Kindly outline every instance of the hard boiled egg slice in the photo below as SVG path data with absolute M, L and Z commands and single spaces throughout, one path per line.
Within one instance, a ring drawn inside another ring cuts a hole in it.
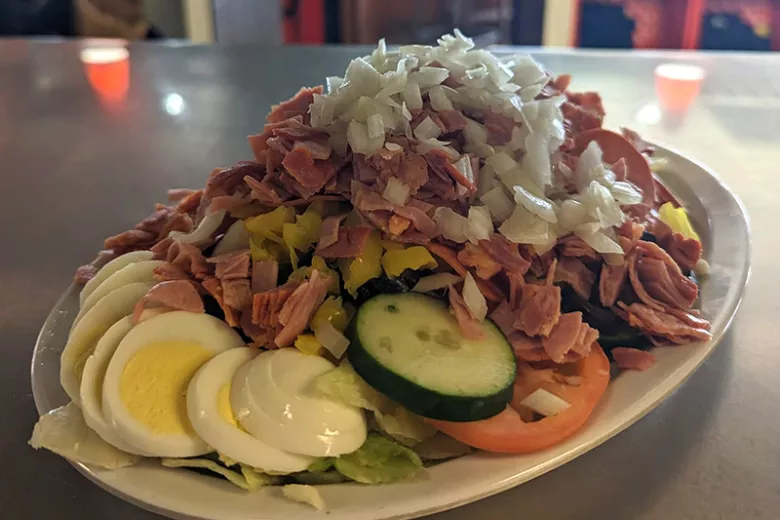
M 108 262 L 98 271 L 96 275 L 85 284 L 80 294 L 80 305 L 83 306 L 85 301 L 98 286 L 109 277 L 116 272 L 126 266 L 132 263 L 152 259 L 153 255 L 152 251 L 135 251 L 120 256 Z
M 225 322 L 209 315 L 177 311 L 172 311 L 154 317 L 135 326 L 121 341 L 110 361 L 104 378 L 102 400 L 104 416 L 109 425 L 114 428 L 123 440 L 146 453 L 161 457 L 192 457 L 212 451 L 193 429 L 187 413 L 186 392 L 191 378 L 203 364 L 216 355 L 227 350 L 245 345 L 240 336 Z
M 255 437 L 282 450 L 313 456 L 336 456 L 357 450 L 365 440 L 367 432 L 365 417 L 362 410 L 332 400 L 317 393 L 313 384 L 320 375 L 334 368 L 333 364 L 321 357 L 306 355 L 295 349 L 284 348 L 263 353 L 236 373 L 231 391 L 231 403 L 241 425 Z
M 189 417 L 194 429 L 203 440 L 221 454 L 251 467 L 269 471 L 291 473 L 305 470 L 315 459 L 311 457 L 284 452 L 253 437 L 240 428 L 233 414 L 229 399 L 231 380 L 238 369 L 256 356 L 257 350 L 243 347 L 229 350 L 216 356 L 204 364 L 190 381 L 187 392 L 187 405 Z
M 80 403 L 80 387 L 84 365 L 87 359 L 92 353 L 98 341 L 109 328 L 120 319 L 131 314 L 137 302 L 154 286 L 154 282 L 140 282 L 129 284 L 114 290 L 103 298 L 89 311 L 85 314 L 78 324 L 72 329 L 65 347 L 61 356 L 60 378 L 63 389 L 74 402 Z
M 84 301 L 79 312 L 74 321 L 74 328 L 81 319 L 95 304 L 112 291 L 127 284 L 141 282 L 155 282 L 154 269 L 166 262 L 155 260 L 146 260 L 132 263 L 115 272 L 102 282 Z
M 139 449 L 123 440 L 115 430 L 106 422 L 102 410 L 102 389 L 106 370 L 111 358 L 121 341 L 133 326 L 132 316 L 126 316 L 118 321 L 108 329 L 98 342 L 93 353 L 85 363 L 80 389 L 81 406 L 86 424 L 108 443 L 121 450 L 133 454 L 149 456 L 150 454 Z

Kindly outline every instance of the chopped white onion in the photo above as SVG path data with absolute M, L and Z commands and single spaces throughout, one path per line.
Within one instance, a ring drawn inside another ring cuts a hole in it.
M 467 272 L 465 277 L 462 291 L 462 295 L 465 303 L 470 312 L 475 319 L 481 322 L 485 319 L 488 309 L 486 299 L 479 289 L 471 273 Z
M 216 245 L 213 251 L 213 256 L 217 256 L 228 253 L 249 248 L 250 234 L 242 220 L 236 220 L 228 229 Z
M 388 150 L 392 152 L 394 152 L 402 150 L 402 148 L 399 144 L 392 142 L 386 142 L 384 146 Z
M 367 121 L 367 125 L 368 135 L 369 139 L 376 139 L 380 137 L 384 137 L 385 132 L 384 130 L 383 117 L 379 114 L 373 114 L 368 117 Z
M 420 122 L 414 130 L 414 136 L 421 141 L 437 138 L 441 133 L 441 129 L 430 117 L 426 117 L 422 122 Z
M 517 163 L 510 155 L 505 152 L 500 152 L 486 159 L 485 163 L 492 167 L 493 169 L 500 177 L 507 172 L 516 168 L 517 167 Z
M 407 202 L 410 192 L 410 188 L 406 183 L 395 177 L 390 177 L 383 192 L 383 198 L 396 205 L 403 206 Z
M 473 184 L 474 184 L 476 180 L 473 170 L 470 156 L 466 155 L 462 155 L 454 164 L 453 162 L 453 167 L 457 170 L 468 180 Z
M 641 193 L 629 182 L 618 181 L 613 183 L 611 187 L 612 195 L 616 201 L 622 205 L 634 205 L 642 202 L 643 198 Z
M 468 213 L 467 224 L 464 232 L 469 241 L 476 244 L 480 240 L 484 240 L 488 239 L 494 230 L 493 223 L 489 212 L 487 208 L 482 206 L 471 206 Z
M 625 216 L 608 188 L 607 188 L 594 179 L 579 197 L 579 199 L 588 209 L 590 216 L 600 222 L 602 228 L 608 228 L 614 226 L 618 226 L 623 223 Z
M 576 185 L 579 192 L 583 190 L 591 183 L 591 172 L 600 166 L 603 166 L 602 157 L 603 153 L 600 147 L 596 141 L 591 141 L 587 146 L 580 156 L 575 173 Z
M 695 275 L 701 277 L 709 275 L 710 271 L 710 265 L 704 259 L 700 258 L 695 265 L 693 269 Z
M 420 110 L 423 106 L 423 102 L 420 90 L 419 84 L 413 81 L 408 81 L 407 84 L 402 93 L 402 98 L 409 110 Z
M 341 359 L 350 343 L 346 337 L 328 321 L 324 321 L 318 325 L 314 331 L 315 336 L 318 342 L 337 359 Z
M 451 101 L 445 93 L 442 87 L 437 85 L 433 87 L 429 90 L 429 98 L 431 103 L 431 107 L 437 112 L 450 110 L 454 110 L 454 107 Z
M 372 154 L 382 147 L 384 140 L 384 134 L 380 137 L 371 140 L 368 134 L 368 130 L 366 125 L 355 120 L 351 120 L 347 129 L 347 139 L 354 153 L 360 153 L 368 155 Z
M 577 201 L 572 199 L 567 199 L 562 202 L 558 214 L 558 222 L 562 228 L 568 231 L 572 231 L 588 221 L 589 217 L 588 207 Z
M 520 404 L 546 417 L 554 416 L 570 407 L 571 404 L 552 393 L 540 387 L 523 399 Z
M 433 218 L 437 225 L 439 233 L 444 237 L 458 243 L 463 243 L 467 241 L 466 231 L 466 227 L 468 223 L 468 219 L 457 213 L 449 207 L 439 207 L 434 212 Z
M 575 234 L 596 251 L 603 254 L 608 253 L 623 254 L 624 252 L 620 245 L 616 242 L 612 240 L 603 233 L 602 232 L 586 233 L 579 231 L 575 231 Z
M 551 183 L 552 177 L 550 157 L 548 150 L 547 138 L 543 135 L 539 133 L 532 133 L 527 136 L 525 141 L 526 151 L 523 161 L 524 170 L 527 172 L 531 179 L 538 187 L 543 188 Z
M 480 200 L 486 205 L 495 222 L 502 222 L 511 216 L 515 206 L 511 199 L 507 196 L 505 190 L 500 186 L 496 186 L 480 197 Z
M 545 81 L 547 76 L 541 65 L 534 60 L 530 56 L 516 55 L 514 59 L 514 65 L 513 69 L 514 73 L 513 82 L 523 87 L 525 87 Z
M 428 151 L 434 149 L 440 150 L 446 153 L 451 160 L 456 160 L 460 157 L 460 153 L 456 150 L 448 145 L 449 142 L 439 141 L 436 139 L 427 139 L 418 143 L 416 149 L 417 153 L 424 154 Z
M 409 80 L 417 83 L 421 86 L 431 86 L 438 85 L 444 81 L 449 75 L 449 70 L 440 67 L 422 66 L 418 71 L 411 74 Z
M 550 228 L 550 224 L 527 210 L 523 206 L 517 205 L 512 214 L 499 228 L 499 232 L 512 242 L 526 244 L 549 244 L 552 234 Z
M 462 277 L 453 273 L 438 273 L 420 278 L 417 283 L 412 289 L 413 292 L 418 292 L 422 293 L 434 291 L 454 285 L 462 281 Z
M 226 215 L 225 209 L 213 212 L 208 212 L 198 225 L 197 228 L 189 233 L 184 233 L 180 231 L 171 231 L 168 236 L 173 238 L 180 242 L 189 243 L 195 245 L 200 245 L 208 243 L 213 235 L 221 225 Z
M 558 221 L 553 205 L 549 200 L 535 196 L 518 184 L 514 189 L 514 201 L 522 205 L 529 211 L 537 215 L 549 223 L 554 223 Z

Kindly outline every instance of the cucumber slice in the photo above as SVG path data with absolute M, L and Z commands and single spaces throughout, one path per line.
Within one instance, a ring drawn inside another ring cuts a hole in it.
M 516 361 L 511 347 L 499 329 L 490 321 L 483 322 L 485 337 L 481 340 L 468 340 L 461 335 L 456 321 L 445 304 L 439 300 L 418 293 L 380 294 L 363 304 L 359 309 L 347 332 L 351 340 L 347 355 L 355 370 L 373 387 L 413 412 L 426 417 L 442 420 L 464 422 L 484 419 L 502 412 L 511 399 L 516 371 Z

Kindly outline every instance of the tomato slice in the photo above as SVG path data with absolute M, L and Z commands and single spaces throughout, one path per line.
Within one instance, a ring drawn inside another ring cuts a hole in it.
M 468 445 L 487 451 L 505 453 L 528 453 L 548 448 L 561 442 L 572 435 L 583 426 L 607 388 L 609 381 L 609 361 L 599 345 L 595 343 L 589 355 L 577 363 L 573 374 L 582 378 L 578 386 L 565 385 L 550 378 L 550 370 L 536 370 L 525 364 L 519 366 L 512 405 L 496 416 L 483 420 L 471 422 L 451 422 L 427 419 L 429 423 L 446 434 Z M 536 388 L 543 388 L 557 395 L 569 403 L 570 407 L 554 416 L 545 418 L 535 422 L 524 422 L 514 407 Z

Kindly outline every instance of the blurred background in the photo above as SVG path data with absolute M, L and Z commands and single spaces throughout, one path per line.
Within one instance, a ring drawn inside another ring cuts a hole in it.
M 0 36 L 118 37 L 132 40 L 161 38 L 202 43 L 238 44 L 245 43 L 274 44 L 373 44 L 382 36 L 390 43 L 433 42 L 438 35 L 458 27 L 482 45 L 493 44 L 564 46 L 595 48 L 684 49 L 780 51 L 780 1 L 774 0 L 0 0 Z

